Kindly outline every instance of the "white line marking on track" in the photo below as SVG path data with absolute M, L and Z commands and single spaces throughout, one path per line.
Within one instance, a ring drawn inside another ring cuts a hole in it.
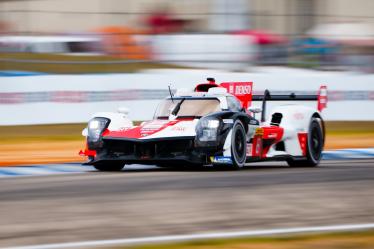
M 351 224 L 341 225 L 321 226 L 307 227 L 287 228 L 260 230 L 249 230 L 230 232 L 221 232 L 211 233 L 193 234 L 160 236 L 133 238 L 107 240 L 86 241 L 78 242 L 60 243 L 52 244 L 48 244 L 25 246 L 3 248 L 6 249 L 54 249 L 92 247 L 109 246 L 129 245 L 136 244 L 143 244 L 150 243 L 186 241 L 208 239 L 232 238 L 239 237 L 247 237 L 271 235 L 318 232 L 345 231 L 361 230 L 374 229 L 374 223 L 369 223 L 365 224 Z

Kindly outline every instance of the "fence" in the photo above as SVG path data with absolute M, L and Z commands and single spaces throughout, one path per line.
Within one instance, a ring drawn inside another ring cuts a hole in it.
M 155 109 L 160 100 L 168 95 L 168 84 L 174 89 L 183 88 L 193 88 L 197 83 L 205 81 L 205 77 L 215 77 L 217 82 L 232 81 L 253 81 L 255 94 L 261 93 L 267 88 L 273 93 L 295 92 L 300 94 L 315 93 L 321 84 L 327 85 L 329 93 L 329 100 L 328 107 L 323 113 L 325 120 L 374 120 L 374 75 L 367 75 L 344 73 L 312 72 L 305 70 L 284 69 L 280 70 L 266 70 L 262 72 L 242 73 L 221 72 L 210 70 L 166 70 L 149 71 L 137 74 L 110 74 L 88 75 L 50 75 L 7 77 L 1 77 L 2 86 L 0 92 L 0 111 L 2 115 L 0 125 L 61 123 L 73 123 L 86 122 L 95 112 L 108 111 L 115 111 L 119 107 L 124 106 L 130 108 L 130 117 L 135 120 L 147 120 L 152 118 Z M 302 104 L 316 107 L 316 103 L 299 102 Z M 273 105 L 269 102 L 269 110 Z

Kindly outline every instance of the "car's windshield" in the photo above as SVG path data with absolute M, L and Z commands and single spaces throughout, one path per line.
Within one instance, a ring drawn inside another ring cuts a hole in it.
M 167 118 L 171 114 L 180 117 L 201 117 L 206 115 L 210 113 L 220 111 L 220 104 L 219 100 L 214 98 L 210 99 L 205 99 L 183 98 L 174 98 L 174 100 L 168 99 L 164 100 L 159 104 L 155 113 L 155 119 L 162 118 Z

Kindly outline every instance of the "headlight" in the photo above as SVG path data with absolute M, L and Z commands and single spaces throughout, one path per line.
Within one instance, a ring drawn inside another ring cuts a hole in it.
M 91 130 L 97 130 L 104 124 L 104 120 L 103 120 L 94 119 L 90 121 L 88 127 Z
M 94 148 L 98 146 L 98 142 L 99 142 L 103 131 L 107 128 L 110 122 L 110 120 L 106 118 L 97 117 L 92 119 L 91 119 L 88 124 L 88 134 L 87 139 L 89 148 L 93 149 Z
M 208 119 L 206 118 L 201 120 L 201 126 L 204 128 L 212 129 L 216 129 L 218 128 L 220 123 L 218 119 Z
M 220 120 L 219 120 L 215 118 L 201 118 L 196 128 L 196 130 L 197 138 L 201 141 L 216 141 L 218 129 L 220 125 Z

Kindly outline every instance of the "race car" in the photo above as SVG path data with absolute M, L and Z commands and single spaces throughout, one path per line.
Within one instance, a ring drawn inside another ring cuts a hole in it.
M 273 95 L 267 90 L 261 95 L 252 95 L 253 82 L 225 82 L 217 84 L 213 78 L 208 78 L 208 82 L 199 84 L 193 90 L 179 89 L 174 95 L 170 90 L 170 95 L 159 104 L 151 121 L 144 122 L 137 126 L 133 126 L 128 120 L 127 116 L 120 113 L 98 113 L 89 122 L 83 133 L 86 137 L 86 149 L 80 153 L 90 159 L 84 164 L 93 166 L 100 171 L 121 171 L 126 164 L 151 164 L 163 167 L 192 167 L 210 165 L 218 168 L 233 169 L 240 169 L 248 163 L 269 160 L 285 160 L 291 167 L 304 166 L 317 166 L 321 159 L 325 138 L 325 127 L 321 112 L 327 105 L 327 91 L 326 86 L 321 86 L 318 95 L 296 95 L 292 93 L 285 95 Z M 269 115 L 265 114 L 267 101 L 318 101 L 316 109 L 305 105 L 287 104 L 277 106 L 270 111 Z M 262 108 L 252 106 L 253 101 L 262 101 Z M 262 115 L 259 119 L 255 117 L 257 113 Z

